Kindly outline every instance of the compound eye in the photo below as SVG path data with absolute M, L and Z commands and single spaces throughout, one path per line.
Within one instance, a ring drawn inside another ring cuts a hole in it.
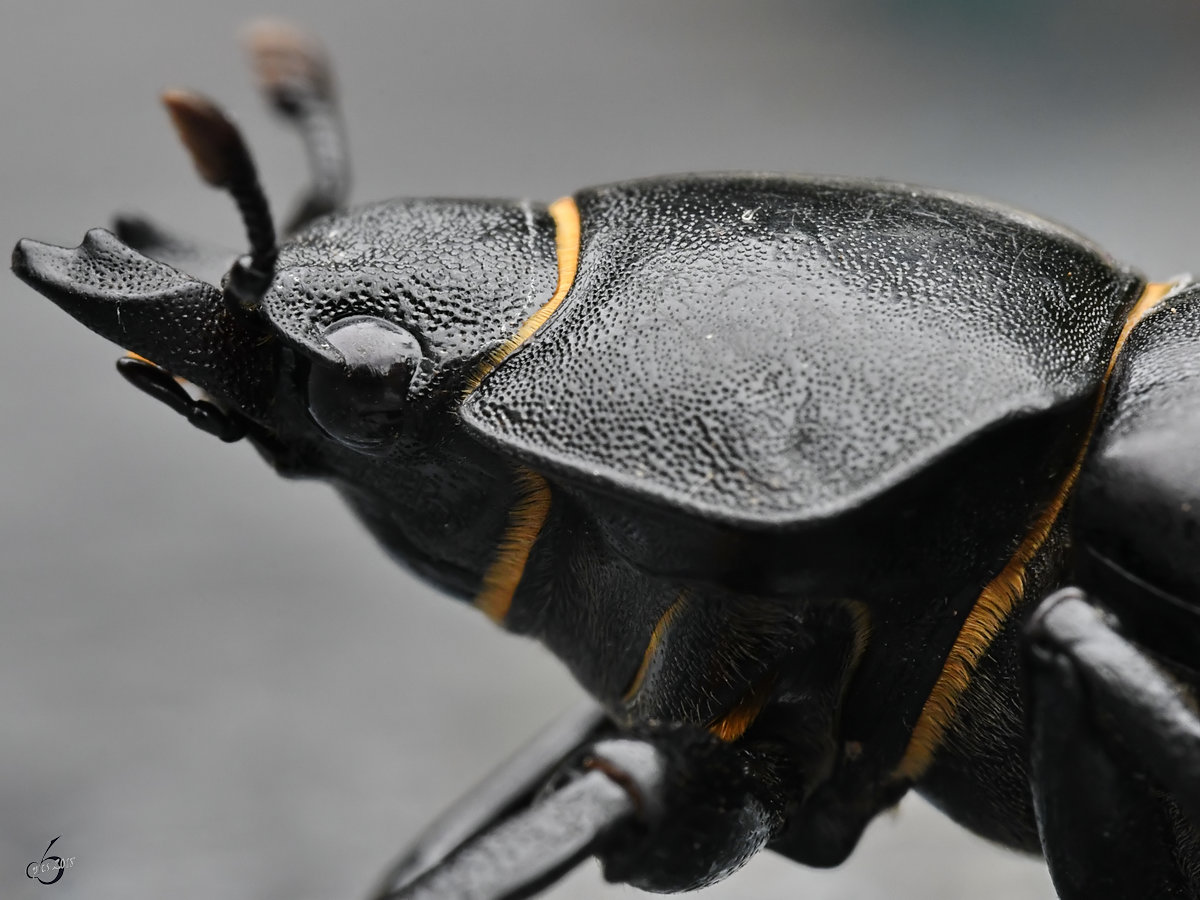
M 368 453 L 386 451 L 398 433 L 407 401 L 407 390 L 422 358 L 420 345 L 412 334 L 391 322 L 369 316 L 355 316 L 335 322 L 326 329 L 323 336 L 342 356 L 345 366 L 313 365 L 308 378 L 308 402 L 310 416 L 330 437 L 356 450 Z

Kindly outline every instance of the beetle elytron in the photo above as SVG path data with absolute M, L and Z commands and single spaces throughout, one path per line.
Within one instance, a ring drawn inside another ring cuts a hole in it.
M 386 548 L 415 571 L 560 655 L 598 703 L 549 732 L 429 832 L 382 882 L 377 897 L 526 896 L 593 853 L 611 878 L 658 890 L 692 889 L 726 876 L 763 846 L 819 867 L 844 861 L 869 820 L 914 786 L 964 826 L 1010 846 L 1044 853 L 1064 898 L 1200 896 L 1200 721 L 1195 712 L 1200 636 L 1200 284 L 1144 282 L 1071 233 L 1032 217 L 962 197 L 887 183 L 761 175 L 679 176 L 589 188 L 552 204 L 474 200 L 396 200 L 344 211 L 348 180 L 340 124 L 323 58 L 308 39 L 279 25 L 256 30 L 254 51 L 268 95 L 304 135 L 316 177 L 280 243 L 244 142 L 215 106 L 192 93 L 169 93 L 165 102 L 204 179 L 233 193 L 247 226 L 251 251 L 231 264 L 138 219 L 93 232 L 74 250 L 23 240 L 13 253 L 14 272 L 90 328 L 134 351 L 118 366 L 133 383 L 227 441 L 246 436 L 280 473 L 330 480 Z M 219 288 L 198 278 L 216 262 L 229 269 Z

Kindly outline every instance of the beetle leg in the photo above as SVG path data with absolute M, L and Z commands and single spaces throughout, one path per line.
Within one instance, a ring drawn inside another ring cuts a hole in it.
M 1194 823 L 1200 823 L 1200 780 L 1196 774 L 1200 751 L 1200 723 L 1186 689 L 1117 632 L 1079 589 L 1067 587 L 1042 602 L 1027 627 L 1026 659 L 1031 740 L 1032 787 L 1044 851 L 1058 892 L 1066 899 L 1190 895 L 1183 872 L 1196 865 Z
M 711 885 L 730 875 L 782 833 L 795 798 L 801 797 L 806 772 L 794 756 L 794 749 L 781 742 L 754 740 L 722 741 L 705 729 L 683 725 L 650 728 L 637 740 L 625 739 L 602 742 L 590 749 L 588 763 L 607 772 L 632 791 L 636 801 L 637 819 L 611 831 L 597 853 L 608 881 L 625 883 L 657 893 L 688 891 Z
M 372 900 L 526 897 L 552 883 L 589 855 L 599 856 L 608 879 L 660 891 L 686 890 L 715 882 L 734 871 L 781 831 L 796 765 L 777 747 L 724 742 L 695 726 L 660 726 L 638 735 L 593 739 L 613 725 L 594 721 L 589 732 L 585 719 L 556 728 L 558 740 L 538 739 L 527 751 L 500 769 L 477 792 L 431 828 L 390 872 Z M 590 740 L 565 752 L 571 736 Z
M 380 896 L 381 900 L 450 900 L 469 897 L 479 900 L 512 900 L 532 895 L 562 877 L 594 851 L 608 830 L 635 815 L 634 799 L 621 785 L 601 771 L 584 773 L 471 840 L 409 884 Z
M 584 746 L 614 728 L 598 705 L 588 700 L 566 713 L 494 771 L 429 826 L 390 868 L 370 896 L 375 900 L 390 897 L 428 872 L 441 865 L 468 842 L 519 811 L 530 807 L 553 773 Z
M 281 22 L 269 21 L 254 24 L 246 31 L 246 40 L 262 90 L 276 112 L 298 131 L 308 156 L 312 181 L 283 230 L 290 235 L 321 215 L 343 208 L 348 197 L 350 180 L 349 156 L 341 116 L 334 89 L 332 73 L 324 50 L 313 36 Z

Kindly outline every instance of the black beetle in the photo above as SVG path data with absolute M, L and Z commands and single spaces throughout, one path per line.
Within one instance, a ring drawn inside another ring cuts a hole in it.
M 1185 282 L 1149 285 L 1070 233 L 1029 216 L 952 195 L 888 184 L 751 175 L 682 176 L 592 188 L 556 203 L 402 200 L 341 212 L 349 180 L 327 73 L 303 39 L 278 29 L 259 34 L 259 60 L 276 105 L 303 129 L 317 177 L 280 244 L 242 138 L 214 106 L 192 94 L 170 94 L 167 103 L 203 176 L 238 200 L 252 244 L 217 288 L 187 273 L 208 271 L 212 257 L 140 220 L 93 233 L 74 251 L 23 241 L 14 253 L 15 272 L 91 328 L 142 355 L 120 363 L 128 379 L 227 441 L 247 436 L 281 473 L 330 479 L 385 546 L 419 573 L 557 652 L 600 703 L 559 726 L 426 838 L 387 876 L 378 896 L 521 896 L 595 852 L 611 877 L 660 890 L 692 888 L 726 875 L 763 845 L 810 865 L 835 865 L 849 854 L 867 822 L 914 786 L 970 829 L 1014 847 L 1044 851 L 1063 897 L 1196 896 L 1199 726 L 1194 713 L 1200 414 L 1200 290 Z M 176 382 L 176 375 L 204 389 L 199 399 Z

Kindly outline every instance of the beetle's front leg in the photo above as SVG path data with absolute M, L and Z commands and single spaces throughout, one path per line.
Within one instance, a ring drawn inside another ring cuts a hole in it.
M 371 896 L 372 900 L 385 900 L 407 890 L 437 869 L 446 869 L 455 855 L 485 833 L 493 832 L 525 810 L 533 808 L 553 773 L 580 753 L 580 748 L 615 732 L 615 727 L 597 704 L 588 700 L 558 718 L 496 769 L 427 827 L 385 874 Z
M 374 896 L 377 900 L 443 900 L 462 897 L 514 900 L 541 890 L 591 854 L 600 858 L 607 878 L 658 891 L 680 891 L 709 885 L 731 874 L 781 831 L 800 767 L 780 746 L 765 742 L 728 743 L 695 726 L 665 726 L 588 742 L 574 750 L 566 764 L 552 777 L 549 763 L 559 756 L 562 740 L 591 733 L 599 724 L 580 730 L 556 728 L 560 738 L 535 741 L 526 753 L 508 763 L 444 820 L 433 827 L 389 874 Z M 535 774 L 542 769 L 550 780 L 541 792 L 530 791 Z
M 1079 589 L 1067 588 L 1044 600 L 1027 626 L 1026 665 L 1029 692 L 1032 786 L 1044 851 L 1058 892 L 1064 899 L 1195 896 L 1199 886 L 1190 874 L 1200 862 L 1195 824 L 1200 820 L 1200 724 L 1189 691 L 1115 630 Z

